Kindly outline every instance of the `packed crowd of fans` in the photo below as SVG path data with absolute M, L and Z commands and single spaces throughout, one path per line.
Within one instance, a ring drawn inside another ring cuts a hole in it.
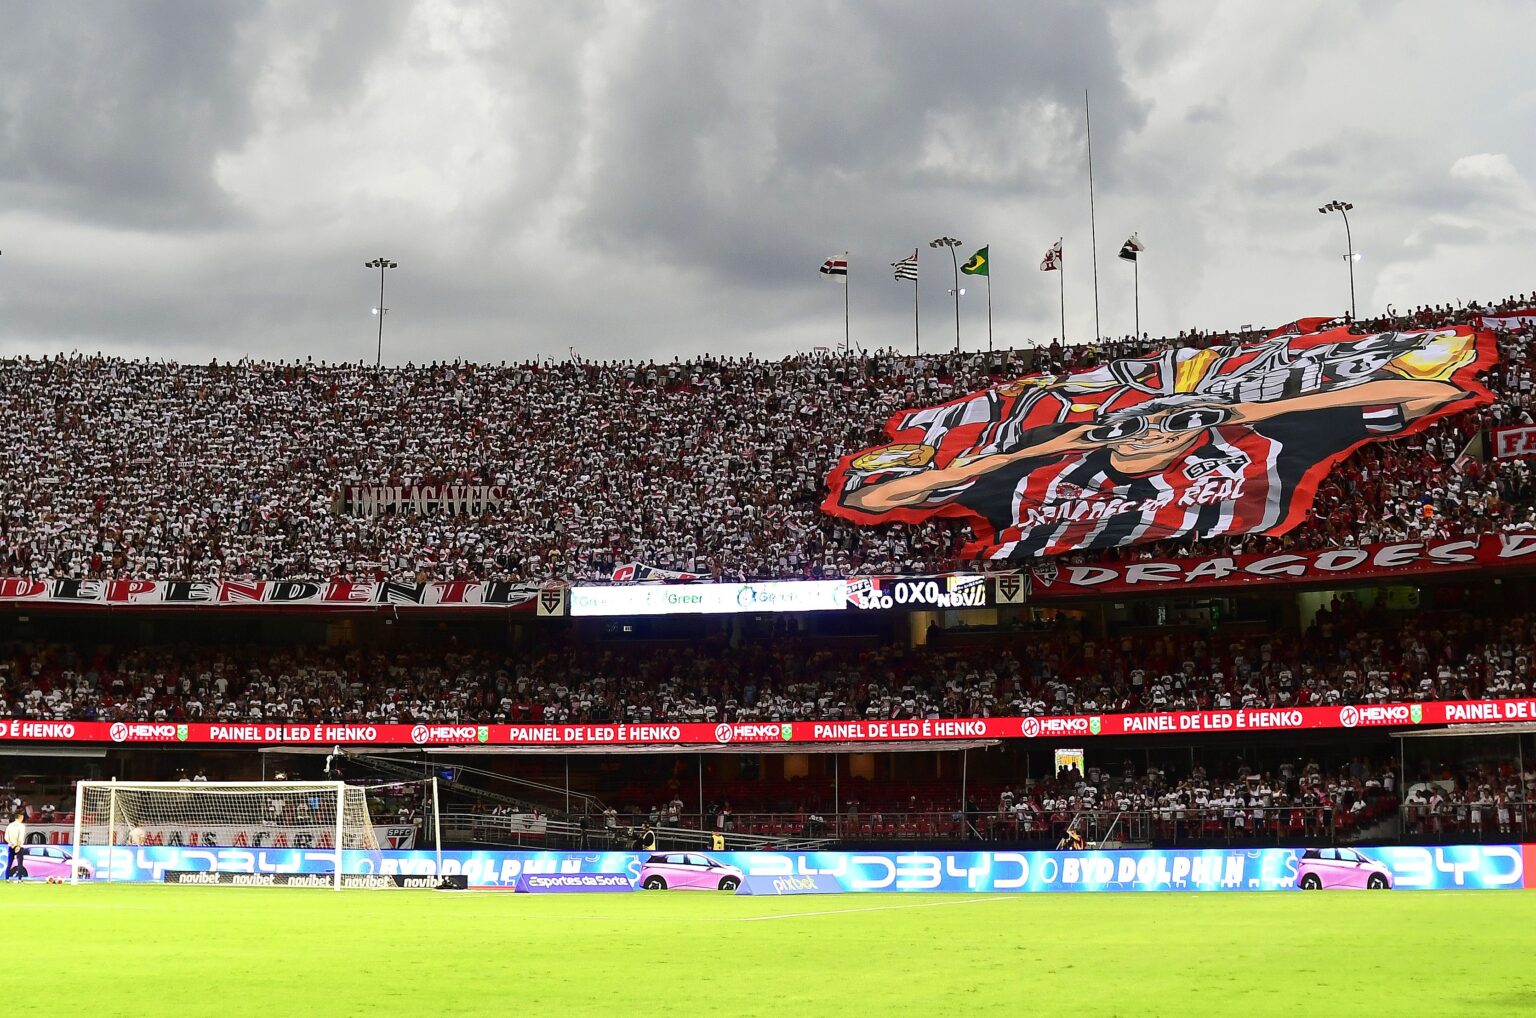
M 175 578 L 601 579 L 633 559 L 658 568 L 744 578 L 927 572 L 953 566 L 966 534 L 956 523 L 855 527 L 820 512 L 826 473 L 842 453 L 877 443 L 886 417 L 901 408 L 934 404 L 1021 374 L 1088 367 L 1110 357 L 1231 342 L 1231 336 L 1182 332 L 1178 337 L 1030 347 L 1001 353 L 799 355 L 772 362 L 743 357 L 668 363 L 567 360 L 513 365 L 435 364 L 411 368 L 245 361 L 205 365 L 78 356 L 0 361 L 0 444 L 10 452 L 0 471 L 0 576 Z M 1319 495 L 1313 518 L 1285 537 L 1122 549 L 1117 555 L 1186 554 L 1222 548 L 1310 547 L 1536 526 L 1536 496 L 1525 460 L 1499 465 L 1460 455 L 1485 424 L 1530 422 L 1535 350 L 1528 326 L 1501 337 L 1502 363 L 1488 374 L 1498 405 L 1461 414 L 1400 442 L 1365 447 L 1341 466 Z M 350 486 L 500 486 L 503 506 L 476 516 L 405 512 L 361 517 L 347 507 Z M 1487 311 L 1530 306 L 1536 299 L 1521 294 L 1492 307 L 1424 308 L 1393 319 L 1359 323 L 1365 331 L 1466 322 Z
M 1085 842 L 1268 841 L 1314 838 L 1334 841 L 1379 835 L 1372 828 L 1398 816 L 1400 785 L 1395 765 L 1357 757 L 1346 761 L 1288 760 L 1268 769 L 1237 762 L 1210 768 L 1198 761 L 1181 768 L 1140 765 L 1127 757 L 1122 764 L 1063 767 L 1055 774 L 1003 783 L 973 781 L 962 801 L 954 782 L 843 779 L 838 798 L 828 781 L 803 778 L 732 783 L 728 799 L 718 799 L 707 808 L 702 825 L 731 833 L 775 837 L 974 837 L 1005 841 L 1030 840 L 1069 844 L 1068 832 L 1075 829 Z M 699 817 L 683 799 L 684 791 L 631 784 L 616 790 L 614 799 L 627 805 L 606 813 L 605 826 L 622 831 L 647 821 L 654 827 L 698 827 Z M 1418 787 L 1448 796 L 1464 786 L 1477 787 L 1479 768 L 1441 766 Z M 1509 817 L 1523 809 L 1518 772 L 1509 761 L 1502 765 L 1503 784 L 1508 786 Z M 1536 772 L 1528 777 L 1536 790 Z
M 1536 655 L 1536 617 L 1522 613 L 1396 612 L 1336 600 L 1303 633 L 1160 629 L 1096 640 L 1068 621 L 1036 631 L 1001 632 L 957 646 L 910 647 L 787 638 L 740 643 L 576 643 L 505 652 L 241 644 L 218 648 L 146 645 L 121 648 L 24 643 L 0 649 L 0 716 L 81 720 L 181 720 L 530 723 L 691 722 L 976 717 L 1357 704 L 1530 696 Z
M 1536 801 L 1536 760 L 1528 763 L 1518 754 L 1514 759 L 1496 757 L 1471 764 L 1429 767 L 1418 779 L 1407 785 L 1403 803 L 1404 834 L 1442 838 L 1448 836 L 1529 834 L 1536 826 L 1531 804 Z

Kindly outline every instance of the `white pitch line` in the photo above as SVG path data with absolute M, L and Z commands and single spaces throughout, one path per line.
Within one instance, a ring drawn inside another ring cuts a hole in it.
M 754 921 L 839 914 L 961 905 L 966 905 L 1007 900 L 1010 895 L 986 898 L 919 903 L 907 905 L 872 906 L 868 907 L 801 912 L 746 917 L 742 917 L 737 921 Z

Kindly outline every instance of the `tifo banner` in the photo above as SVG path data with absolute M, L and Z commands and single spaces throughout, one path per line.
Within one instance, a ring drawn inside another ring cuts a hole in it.
M 1305 520 L 1320 482 L 1336 463 L 1367 442 L 1410 435 L 1448 414 L 1490 404 L 1493 397 L 1477 378 L 1498 356 L 1492 332 L 1458 328 L 1355 335 L 1340 327 L 1321 332 L 1282 330 L 1261 342 L 1116 360 L 1086 371 L 1019 378 L 944 404 L 896 413 L 884 426 L 890 442 L 844 456 L 829 476 L 825 512 L 865 525 L 950 518 L 967 522 L 976 536 L 962 551 L 973 558 L 1022 559 L 1190 536 L 1204 538 L 1241 533 L 1284 534 Z
M 184 608 L 195 607 L 294 609 L 321 608 L 482 608 L 517 609 L 532 612 L 540 592 L 560 589 L 551 585 L 535 582 L 453 580 L 420 583 L 391 581 L 309 580 L 240 581 L 226 580 L 155 580 L 37 579 L 0 577 L 0 603 Z
M 1511 426 L 1492 429 L 1492 452 L 1495 459 L 1527 458 L 1536 455 L 1536 426 Z
M 1480 322 L 1483 327 L 1497 331 L 1507 331 L 1525 327 L 1536 326 L 1536 308 L 1528 308 L 1520 310 L 1480 316 Z
M 260 826 L 207 824 L 203 825 L 145 825 L 131 828 L 124 824 L 119 837 L 125 840 L 132 836 L 136 842 L 146 846 L 201 847 L 218 846 L 248 848 L 320 848 L 333 846 L 334 828 L 315 828 L 312 834 L 296 832 L 293 826 L 270 828 Z M 411 849 L 415 847 L 417 828 L 413 825 L 374 825 L 375 844 L 382 849 Z M 69 845 L 74 836 L 73 824 L 27 824 L 27 844 Z M 90 829 L 82 830 L 82 840 L 89 845 Z
M 1528 723 L 1536 720 L 1536 698 L 1491 700 L 1111 714 L 943 719 L 646 724 L 434 724 L 254 724 L 0 720 L 0 742 L 228 745 L 466 746 L 659 746 L 815 743 L 899 743 L 1028 738 L 1327 729 L 1479 723 Z
M 1427 574 L 1505 568 L 1536 563 L 1536 533 L 1504 533 L 1425 541 L 1412 541 L 1291 553 L 1226 555 L 1085 565 L 1059 565 L 1049 560 L 1030 567 L 1030 595 L 1033 599 L 1085 595 L 1097 596 L 1284 583 L 1307 584 L 1402 580 L 1410 582 Z
M 982 852 L 687 852 L 684 866 L 655 862 L 668 856 L 630 852 L 533 851 L 444 851 L 440 874 L 432 851 L 343 852 L 343 873 L 388 877 L 463 876 L 470 888 L 517 888 L 520 880 L 535 875 L 624 875 L 633 887 L 644 886 L 648 877 L 670 874 L 669 888 L 692 886 L 680 870 L 690 865 L 701 873 L 739 875 L 742 880 L 809 877 L 848 892 L 1239 891 L 1377 886 L 1399 890 L 1536 888 L 1536 874 L 1528 872 L 1521 845 L 1456 845 L 1353 848 Z M 163 882 L 168 872 L 294 874 L 334 872 L 334 853 L 279 850 L 87 847 L 79 855 L 92 868 L 92 881 Z

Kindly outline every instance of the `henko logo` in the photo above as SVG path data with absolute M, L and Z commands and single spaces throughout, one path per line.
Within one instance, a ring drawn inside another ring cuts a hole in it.
M 132 723 L 116 722 L 109 727 L 109 737 L 113 742 L 140 741 L 168 741 L 176 737 L 185 742 L 185 737 L 180 734 L 180 726 L 167 723 L 154 723 L 136 722 Z
M 433 726 L 418 724 L 412 727 L 410 736 L 413 743 L 420 745 L 432 742 L 451 742 L 488 741 L 488 728 L 478 729 L 474 726 L 437 725 Z
M 732 726 L 727 723 L 719 723 L 714 730 L 714 736 L 717 742 L 722 744 L 731 743 L 733 736 Z
M 1407 705 L 1367 705 L 1356 708 L 1343 708 L 1347 710 L 1354 710 L 1356 714 L 1355 723 L 1364 724 L 1395 724 L 1409 722 L 1411 718 L 1411 710 Z M 1349 727 L 1349 721 L 1345 723 L 1341 709 L 1341 722 Z
M 1344 706 L 1340 711 L 1339 719 L 1340 723 L 1343 727 L 1350 728 L 1354 727 L 1358 724 L 1359 718 L 1359 714 L 1357 710 L 1354 706 Z
M 1037 737 L 1040 733 L 1040 723 L 1038 718 L 1032 717 L 1027 717 L 1022 721 L 1021 731 L 1022 737 L 1031 738 Z

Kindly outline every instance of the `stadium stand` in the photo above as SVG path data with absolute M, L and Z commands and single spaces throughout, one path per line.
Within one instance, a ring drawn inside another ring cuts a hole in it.
M 1397 612 L 1341 598 L 1322 608 L 1304 632 L 1156 628 L 1097 638 L 1067 617 L 1041 628 L 979 632 L 922 646 L 785 637 L 746 642 L 587 642 L 571 638 L 499 650 L 262 644 L 97 646 L 88 638 L 78 643 L 19 642 L 0 650 L 0 716 L 81 720 L 398 721 L 576 723 L 616 721 L 753 721 L 971 717 L 1305 706 L 1523 697 L 1536 685 L 1536 616 L 1510 608 L 1490 614 L 1464 611 Z
M 6 498 L 0 523 L 0 575 L 36 577 L 192 578 L 603 579 L 625 561 L 731 579 L 930 572 L 952 566 L 964 535 L 954 524 L 853 527 L 819 511 L 825 475 L 840 454 L 873 442 L 883 421 L 897 409 L 939 401 L 1018 375 L 1091 365 L 1105 357 L 1227 342 L 1230 336 L 1193 332 L 1174 337 L 954 354 L 798 355 L 775 361 L 727 357 L 670 363 L 559 361 L 506 365 L 446 364 L 398 367 L 243 361 L 205 366 L 81 356 L 0 361 L 0 396 L 8 407 L 0 439 L 12 453 L 0 468 Z M 1320 493 L 1313 519 L 1283 538 L 1231 538 L 1200 545 L 1202 551 L 1312 547 L 1536 527 L 1536 494 L 1527 462 L 1485 463 L 1459 454 L 1484 426 L 1532 421 L 1533 332 L 1528 325 L 1500 337 L 1502 361 L 1488 376 L 1499 402 L 1486 410 L 1463 413 L 1401 442 L 1363 448 L 1342 465 Z M 350 486 L 499 485 L 506 501 L 481 515 L 351 514 L 345 504 Z M 1422 308 L 1396 319 L 1360 323 L 1370 329 L 1463 323 L 1490 312 L 1530 305 L 1521 294 L 1490 307 Z M 1194 544 L 1121 549 L 1119 556 L 1189 555 Z

